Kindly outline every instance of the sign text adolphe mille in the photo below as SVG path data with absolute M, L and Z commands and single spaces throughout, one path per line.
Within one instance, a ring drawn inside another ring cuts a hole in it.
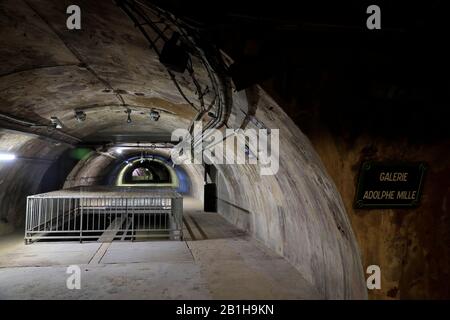
M 356 208 L 402 208 L 418 206 L 420 199 L 426 167 L 425 163 L 397 162 L 376 162 L 368 161 L 362 163 L 360 171 L 356 190 L 355 205 Z

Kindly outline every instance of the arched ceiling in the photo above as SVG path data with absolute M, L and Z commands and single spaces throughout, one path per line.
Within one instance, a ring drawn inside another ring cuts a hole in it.
M 167 134 L 177 128 L 187 128 L 197 113 L 181 96 L 154 51 L 149 48 L 149 44 L 132 22 L 113 1 L 81 1 L 77 3 L 82 9 L 82 30 L 68 30 L 65 25 L 67 17 L 66 11 L 69 1 L 56 1 L 8 0 L 2 2 L 0 27 L 1 31 L 0 59 L 0 113 L 38 124 L 50 124 L 50 117 L 58 117 L 63 123 L 62 131 L 81 139 L 88 136 L 92 137 L 99 133 L 112 135 L 122 132 L 146 132 L 150 140 L 152 132 L 156 135 Z M 179 75 L 178 80 L 188 98 L 194 101 L 197 97 L 189 76 Z M 75 110 L 83 110 L 87 115 L 87 121 L 77 122 L 74 115 Z M 205 70 L 196 67 L 197 78 L 207 87 Z M 152 109 L 158 110 L 161 116 L 158 122 L 150 120 L 148 114 Z M 126 109 L 131 109 L 132 124 L 127 123 Z

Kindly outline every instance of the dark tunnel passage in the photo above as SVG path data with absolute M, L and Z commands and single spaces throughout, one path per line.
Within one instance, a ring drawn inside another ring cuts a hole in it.
M 154 184 L 165 183 L 170 184 L 172 181 L 169 170 L 162 164 L 154 160 L 149 160 L 139 159 L 135 162 L 128 163 L 127 166 L 119 179 L 118 184 L 137 184 Z
M 85 298 L 228 299 L 368 299 L 365 274 L 366 266 L 381 260 L 387 272 L 382 281 L 390 286 L 381 293 L 390 297 L 401 282 L 397 277 L 403 258 L 386 261 L 383 250 L 396 256 L 407 256 L 390 240 L 402 229 L 402 240 L 409 244 L 402 218 L 415 227 L 410 214 L 395 218 L 393 210 L 378 216 L 356 211 L 352 205 L 357 166 L 363 159 L 380 159 L 383 152 L 393 157 L 402 152 L 388 144 L 391 132 L 396 140 L 403 127 L 393 125 L 386 137 L 379 137 L 380 126 L 358 123 L 350 116 L 365 117 L 365 110 L 354 116 L 353 108 L 367 97 L 355 95 L 347 82 L 358 82 L 357 66 L 345 77 L 333 65 L 340 59 L 337 48 L 332 62 L 324 52 L 306 51 L 295 59 L 313 61 L 310 66 L 297 65 L 294 80 L 276 78 L 241 87 L 231 78 L 244 60 L 265 64 L 266 58 L 255 53 L 267 48 L 266 33 L 259 39 L 252 39 L 252 31 L 260 26 L 251 24 L 234 44 L 221 29 L 193 23 L 180 12 L 179 18 L 150 1 L 77 1 L 83 12 L 81 30 L 68 30 L 66 25 L 68 1 L 36 0 L 4 0 L 0 5 L 0 246 L 0 298 L 30 298 L 42 291 L 46 298 L 80 298 L 76 292 L 68 292 L 58 287 L 67 265 L 77 264 L 89 271 Z M 207 40 L 212 29 L 223 46 L 220 50 Z M 188 148 L 182 156 L 193 156 L 194 161 L 182 163 L 180 150 L 187 141 Z M 375 225 L 381 225 L 389 236 L 386 241 L 376 235 Z M 415 160 L 429 149 L 420 145 L 410 159 Z M 262 141 L 270 145 L 270 157 L 261 151 Z M 444 172 L 446 153 L 442 153 L 437 161 Z M 343 116 L 333 103 L 347 105 Z M 376 89 L 360 90 L 370 95 L 381 94 L 374 85 Z M 23 275 L 23 267 L 31 268 L 35 276 Z M 180 283 L 178 290 L 167 288 L 167 283 Z M 113 279 L 128 279 L 115 288 Z M 374 131 L 377 137 L 372 146 L 369 141 Z M 430 195 L 425 194 L 425 204 L 428 209 Z M 399 89 L 397 98 L 406 93 Z

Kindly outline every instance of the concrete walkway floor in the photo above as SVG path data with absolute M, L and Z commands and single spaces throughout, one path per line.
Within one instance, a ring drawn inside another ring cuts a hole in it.
M 321 297 L 296 269 L 282 258 L 274 254 L 214 213 L 197 212 L 184 214 L 186 241 L 114 242 L 110 243 L 42 242 L 24 246 L 21 235 L 11 236 L 0 240 L 0 299 L 320 299 Z M 81 272 L 81 289 L 67 290 L 66 281 L 69 276 L 66 272 L 69 265 L 79 265 Z

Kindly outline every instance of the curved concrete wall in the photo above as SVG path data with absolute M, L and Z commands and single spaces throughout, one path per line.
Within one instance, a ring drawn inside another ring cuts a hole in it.
M 85 158 L 81 159 L 70 173 L 67 178 L 64 184 L 63 188 L 68 188 L 80 186 L 87 186 L 99 184 L 101 183 L 105 176 L 105 170 L 115 159 L 95 152 L 90 152 Z
M 268 128 L 280 129 L 280 167 L 278 173 L 272 176 L 261 176 L 258 165 L 219 165 L 218 192 L 218 202 L 219 212 L 231 222 L 240 227 L 247 230 L 256 238 L 288 260 L 323 294 L 324 298 L 337 299 L 367 298 L 359 250 L 339 193 L 324 168 L 320 160 L 309 141 L 274 101 L 259 88 L 250 92 L 252 101 L 255 105 L 248 107 L 246 98 L 241 94 L 235 94 L 234 101 L 233 114 L 231 127 L 237 128 L 242 117 L 242 113 L 251 108 L 255 109 L 258 122 Z
M 27 135 L 10 131 L 0 130 L 0 152 L 7 152 L 12 154 L 19 155 L 16 160 L 8 162 L 4 161 L 0 162 L 0 234 L 12 232 L 15 227 L 24 223 L 25 211 L 25 204 L 26 196 L 38 192 L 40 183 L 43 175 L 50 166 L 56 155 L 63 151 L 64 148 L 37 138 L 31 135 Z

